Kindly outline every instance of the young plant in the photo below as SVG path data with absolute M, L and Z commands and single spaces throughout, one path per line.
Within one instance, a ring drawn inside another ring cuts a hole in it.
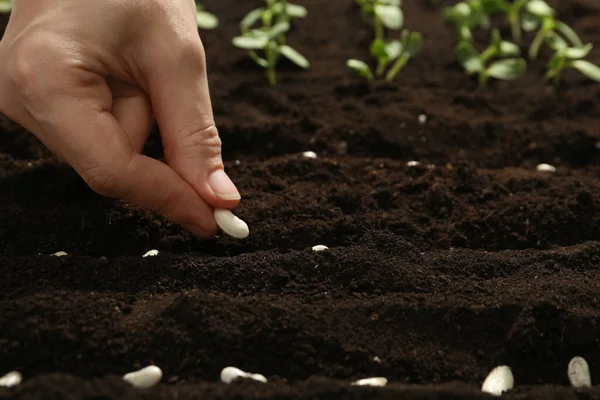
M 250 57 L 260 66 L 267 70 L 268 81 L 272 86 L 276 86 L 276 73 L 275 69 L 282 56 L 288 59 L 301 68 L 307 69 L 310 65 L 308 60 L 300 53 L 287 44 L 285 34 L 290 30 L 292 18 L 306 17 L 307 12 L 304 7 L 291 4 L 284 0 L 266 0 L 267 4 L 263 7 L 250 11 L 239 24 L 243 35 L 234 38 L 232 44 L 236 47 L 248 51 Z M 263 24 L 257 28 L 252 27 L 259 22 Z M 258 51 L 262 51 L 263 56 L 258 55 Z
M 389 82 L 393 80 L 404 67 L 420 50 L 422 43 L 422 35 L 417 32 L 410 32 L 404 29 L 399 40 L 390 41 L 382 45 L 375 42 L 371 45 L 371 53 L 378 61 L 378 68 L 375 75 L 371 70 L 368 64 L 359 60 L 353 59 L 347 60 L 347 67 L 358 76 L 364 78 L 368 81 L 373 81 L 376 76 L 380 76 L 384 73 L 387 66 L 392 63 L 391 67 L 387 72 L 385 80 Z
M 456 51 L 458 61 L 468 74 L 478 74 L 479 88 L 484 87 L 490 77 L 503 80 L 513 80 L 518 78 L 526 72 L 526 62 L 523 58 L 519 57 L 520 53 L 519 47 L 513 43 L 502 40 L 498 30 L 492 30 L 492 44 L 480 54 L 469 41 L 463 40 L 458 45 Z M 495 58 L 499 60 L 492 61 Z
M 563 71 L 568 68 L 574 68 L 589 78 L 600 83 L 600 67 L 599 67 L 584 59 L 589 53 L 593 47 L 592 43 L 584 46 L 573 47 L 569 47 L 563 39 L 556 35 L 549 42 L 549 46 L 555 50 L 555 53 L 549 62 L 547 68 L 546 79 L 552 79 L 555 86 L 559 85 Z
M 196 2 L 196 15 L 197 23 L 198 27 L 202 29 L 209 30 L 213 29 L 217 27 L 219 23 L 218 18 L 214 15 L 204 10 L 203 6 L 198 2 Z
M 10 13 L 12 10 L 12 1 L 10 0 L 0 0 L 0 13 Z
M 443 11 L 446 20 L 454 24 L 460 40 L 472 41 L 472 30 L 477 27 L 485 29 L 489 29 L 490 25 L 490 15 L 497 9 L 487 0 L 471 0 L 467 2 L 460 2 L 451 7 L 446 7 Z
M 570 43 L 572 47 L 580 47 L 584 45 L 575 31 L 563 22 L 555 20 L 553 16 L 548 16 L 543 19 L 540 27 L 529 48 L 529 59 L 536 59 L 543 43 L 555 42 L 558 38 L 563 41 L 559 34 L 561 34 Z
M 513 40 L 519 42 L 522 38 L 522 31 L 530 32 L 538 29 L 543 19 L 549 17 L 553 17 L 555 11 L 543 0 L 514 0 L 510 2 L 507 0 L 483 0 L 485 9 L 490 13 L 505 13 L 511 27 L 511 31 Z
M 416 55 L 420 49 L 422 41 L 422 34 L 415 32 L 411 32 L 406 29 L 402 29 L 398 39 L 386 40 L 386 30 L 397 31 L 403 27 L 404 19 L 400 0 L 357 0 L 363 14 L 374 27 L 374 38 L 370 46 L 370 54 L 378 63 L 374 74 L 368 64 L 363 61 L 352 59 L 347 61 L 348 68 L 358 76 L 370 81 L 382 76 L 392 63 L 392 66 L 385 76 L 387 81 L 392 81 L 410 59 Z

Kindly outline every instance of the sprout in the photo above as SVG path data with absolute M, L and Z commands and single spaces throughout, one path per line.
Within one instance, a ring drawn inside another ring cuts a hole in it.
M 347 61 L 348 68 L 356 75 L 370 82 L 383 75 L 388 67 L 392 65 L 385 76 L 387 81 L 393 80 L 406 64 L 412 58 L 419 52 L 422 42 L 422 34 L 415 32 L 411 32 L 406 29 L 402 29 L 397 39 L 386 40 L 385 30 L 397 31 L 401 29 L 404 23 L 404 17 L 400 0 L 356 0 L 361 7 L 362 14 L 367 18 L 374 28 L 374 38 L 370 46 L 370 53 L 377 61 L 377 66 L 374 74 L 366 62 L 354 58 Z
M 498 12 L 505 13 L 510 24 L 513 40 L 518 41 L 522 40 L 522 31 L 530 32 L 538 29 L 543 19 L 547 17 L 553 17 L 555 11 L 543 0 L 515 0 L 511 2 L 504 0 L 482 0 L 485 4 L 484 8 L 490 13 L 494 13 Z
M 480 54 L 471 43 L 465 40 L 461 41 L 457 47 L 456 52 L 457 58 L 462 67 L 466 70 L 468 74 L 473 74 L 477 73 L 479 76 L 479 87 L 485 86 L 489 77 L 505 80 L 511 80 L 516 79 L 524 74 L 526 70 L 526 62 L 523 58 L 517 57 L 521 54 L 519 47 L 513 43 L 502 40 L 498 30 L 492 31 L 492 42 L 490 46 Z M 488 63 L 492 58 L 502 58 L 499 60 Z
M 214 15 L 204 10 L 203 6 L 197 2 L 196 5 L 196 14 L 197 24 L 199 28 L 209 30 L 213 29 L 217 27 L 219 23 L 218 18 Z
M 468 2 L 460 2 L 452 7 L 446 7 L 443 11 L 446 20 L 454 24 L 456 28 L 460 40 L 472 41 L 472 29 L 476 27 L 480 27 L 484 29 L 489 29 L 490 25 L 490 19 L 489 17 L 492 12 L 497 11 L 497 7 L 489 0 L 471 0 Z
M 600 83 L 600 67 L 599 67 L 584 59 L 589 53 L 593 47 L 592 43 L 584 46 L 570 47 L 557 35 L 551 39 L 549 45 L 556 51 L 547 66 L 546 79 L 553 79 L 554 83 L 557 87 L 560 83 L 561 76 L 564 70 L 568 68 L 574 68 L 589 78 Z
M 12 10 L 12 0 L 0 0 L 0 13 L 10 13 Z
M 529 58 L 534 59 L 536 58 L 543 43 L 547 43 L 550 47 L 558 41 L 566 42 L 566 41 L 570 42 L 573 47 L 581 47 L 583 44 L 575 31 L 563 22 L 556 20 L 551 16 L 548 16 L 543 19 L 541 26 L 533 40 L 530 46 L 529 53 Z M 565 39 L 558 34 L 560 33 Z
M 263 7 L 250 11 L 240 23 L 242 35 L 234 38 L 232 42 L 234 46 L 248 51 L 249 55 L 257 64 L 266 69 L 269 82 L 272 86 L 276 86 L 276 77 L 275 68 L 281 56 L 285 57 L 301 68 L 307 69 L 310 65 L 308 60 L 299 52 L 286 44 L 285 34 L 290 30 L 292 18 L 304 18 L 307 14 L 307 10 L 302 6 L 290 4 L 285 0 L 266 0 L 267 4 Z M 251 28 L 259 22 L 263 24 L 258 28 Z M 256 51 L 263 51 L 264 57 L 259 56 Z

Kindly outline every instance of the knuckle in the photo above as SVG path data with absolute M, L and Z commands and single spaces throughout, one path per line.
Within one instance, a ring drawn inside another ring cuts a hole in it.
M 112 171 L 107 168 L 98 166 L 89 168 L 82 172 L 81 175 L 86 184 L 95 192 L 103 196 L 110 197 L 116 197 L 119 191 L 119 187 L 117 177 Z
M 192 149 L 195 151 L 199 151 L 206 157 L 215 157 L 221 155 L 222 142 L 217 129 L 213 123 L 209 125 L 194 129 L 189 129 L 180 135 L 180 140 L 181 146 L 185 149 Z

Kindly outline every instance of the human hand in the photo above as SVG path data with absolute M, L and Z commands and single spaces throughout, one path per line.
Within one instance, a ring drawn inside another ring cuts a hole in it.
M 218 230 L 213 215 L 213 208 L 235 208 L 240 200 L 239 192 L 224 171 L 221 156 L 221 142 L 213 118 L 206 73 L 204 50 L 197 29 L 194 0 L 16 0 L 5 35 L 0 42 L 0 112 L 30 131 L 55 154 L 70 164 L 93 190 L 105 196 L 118 198 L 161 213 L 165 217 L 184 226 L 200 238 L 211 238 Z M 140 154 L 155 118 L 160 128 L 166 164 Z

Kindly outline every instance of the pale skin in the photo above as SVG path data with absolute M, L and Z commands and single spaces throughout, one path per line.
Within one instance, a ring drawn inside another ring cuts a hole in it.
M 202 239 L 212 238 L 218 231 L 213 215 L 213 208 L 235 208 L 240 200 L 240 193 L 224 171 L 221 155 L 221 142 L 213 117 L 206 72 L 205 54 L 196 23 L 194 0 L 15 0 L 8 27 L 0 44 L 0 112 L 30 131 L 52 152 L 70 165 L 94 191 L 104 196 L 117 198 L 160 213 L 166 218 L 185 227 Z M 155 119 L 160 129 L 166 163 L 140 155 Z

